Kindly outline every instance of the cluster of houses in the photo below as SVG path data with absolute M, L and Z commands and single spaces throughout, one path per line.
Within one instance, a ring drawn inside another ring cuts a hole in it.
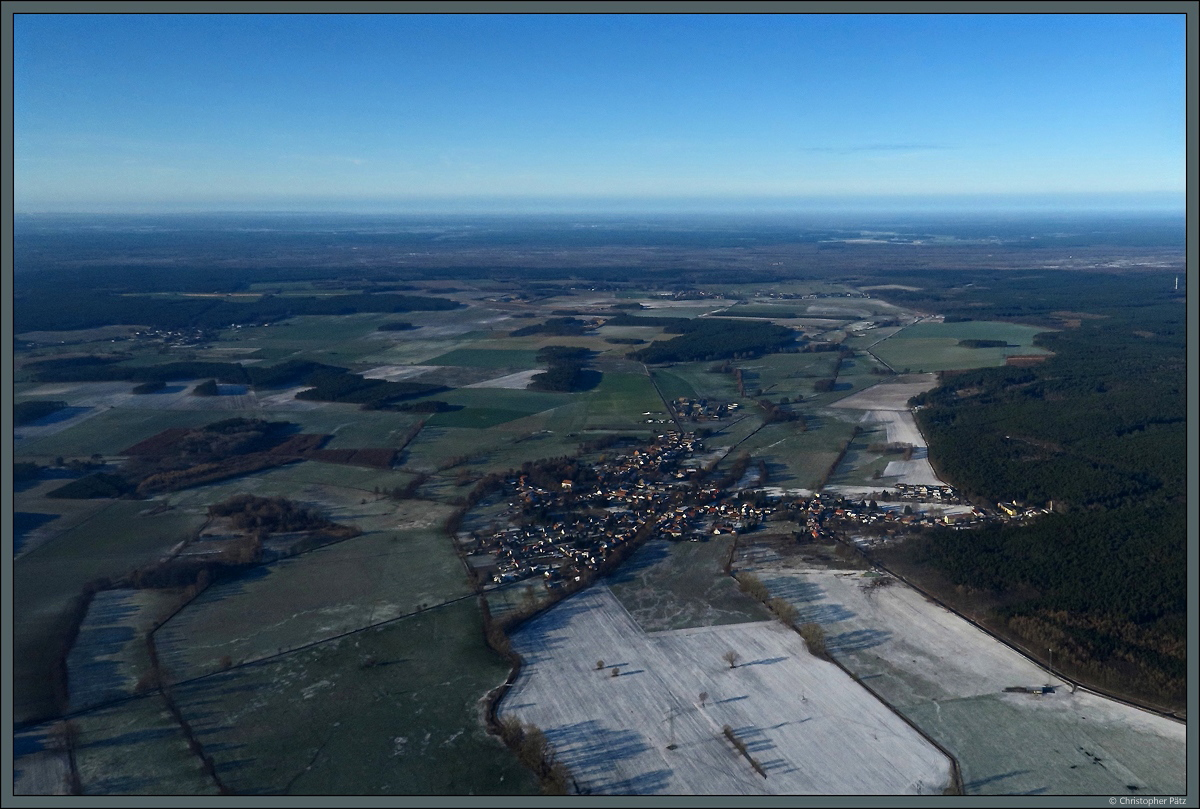
M 890 531 L 920 526 L 949 525 L 960 528 L 995 519 L 1028 517 L 1036 511 L 1009 504 L 1000 504 L 1003 517 L 972 508 L 943 512 L 940 508 L 914 509 L 912 503 L 962 506 L 963 501 L 949 486 L 897 484 L 887 503 L 820 493 L 805 497 L 770 495 L 762 491 L 729 491 L 702 481 L 694 454 L 703 450 L 703 444 L 694 434 L 671 431 L 658 436 L 652 443 L 618 454 L 607 454 L 573 480 L 551 481 L 551 485 L 536 485 L 526 473 L 505 481 L 504 527 L 471 534 L 464 547 L 475 560 L 486 560 L 475 567 L 494 586 L 539 577 L 552 589 L 597 569 L 613 551 L 648 530 L 653 536 L 678 541 L 705 541 L 709 537 L 751 531 L 768 520 L 792 520 L 800 526 L 797 539 L 827 540 L 869 525 Z
M 676 417 L 699 421 L 719 420 L 733 414 L 741 406 L 737 403 L 712 402 L 704 398 L 679 397 L 670 403 L 671 409 Z
M 1017 520 L 1028 519 L 1039 515 L 1052 513 L 1053 509 L 1053 501 L 1045 507 L 1041 508 L 1031 507 L 1019 502 L 1001 502 L 997 503 L 997 508 L 1007 517 Z
M 172 329 L 157 329 L 152 328 L 135 331 L 134 337 L 144 340 L 161 342 L 169 346 L 192 346 L 211 341 L 216 338 L 211 332 L 200 328 Z
M 960 504 L 964 502 L 958 495 L 952 487 L 944 485 L 932 485 L 896 483 L 890 487 L 895 493 L 893 499 L 900 500 L 914 500 L 922 502 L 938 502 L 952 504 Z
M 508 502 L 504 517 L 513 524 L 485 535 L 472 534 L 466 550 L 490 557 L 490 564 L 482 568 L 495 585 L 540 576 L 552 587 L 596 569 L 610 553 L 650 525 L 657 536 L 675 540 L 699 540 L 712 536 L 747 530 L 762 521 L 769 510 L 752 504 L 722 501 L 722 490 L 714 486 L 692 484 L 698 466 L 691 459 L 704 445 L 694 434 L 671 431 L 658 436 L 651 444 L 609 457 L 589 468 L 589 474 L 577 480 L 563 480 L 553 487 L 535 485 L 526 474 L 505 481 Z M 536 520 L 520 519 L 533 513 L 541 516 Z

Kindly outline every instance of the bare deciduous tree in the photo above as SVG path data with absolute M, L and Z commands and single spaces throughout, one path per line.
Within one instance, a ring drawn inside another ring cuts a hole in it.
M 740 655 L 736 652 L 732 650 L 726 652 L 722 655 L 722 659 L 728 663 L 731 668 L 735 668 L 737 662 L 740 658 Z

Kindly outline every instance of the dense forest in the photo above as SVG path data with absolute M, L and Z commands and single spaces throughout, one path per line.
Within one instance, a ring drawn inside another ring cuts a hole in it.
M 993 613 L 1012 632 L 1034 644 L 1054 646 L 1057 661 L 1105 684 L 1168 700 L 1181 699 L 1186 666 L 1186 320 L 1182 303 L 1164 303 L 1142 276 L 1142 295 L 1130 295 L 1130 279 L 1106 282 L 1107 297 L 1092 291 L 1089 310 L 1070 327 L 1038 336 L 1037 342 L 1055 353 L 1048 361 L 1028 367 L 998 367 L 944 375 L 940 387 L 914 398 L 919 423 L 930 445 L 930 458 L 940 475 L 983 504 L 1013 500 L 1035 506 L 1050 505 L 1055 512 L 1022 525 L 992 526 L 976 532 L 935 531 L 911 544 L 911 557 L 936 568 L 961 588 L 996 595 L 1004 605 Z M 1038 288 L 1021 292 L 1047 311 L 1067 308 L 1068 302 Z
M 32 400 L 13 404 L 13 420 L 14 426 L 21 426 L 29 424 L 67 407 L 67 403 L 62 401 L 38 400 Z
M 246 365 L 211 361 L 181 361 L 147 365 L 125 365 L 126 356 L 87 356 L 40 360 L 26 363 L 24 367 L 36 382 L 106 381 L 161 382 L 209 377 L 223 383 L 249 385 L 258 388 L 277 388 L 300 382 L 319 371 L 343 371 L 340 367 L 309 361 L 290 360 L 271 366 Z
M 789 328 L 766 322 L 699 318 L 643 317 L 621 314 L 609 319 L 607 325 L 659 326 L 666 332 L 681 335 L 669 340 L 654 342 L 644 348 L 630 352 L 628 357 L 647 363 L 680 362 L 757 356 L 782 350 L 796 345 L 797 333 Z
M 958 341 L 957 345 L 961 347 L 974 348 L 1009 347 L 1009 344 L 1004 340 L 978 339 L 963 339 Z
M 587 322 L 574 317 L 553 317 L 540 324 L 534 324 L 519 328 L 511 332 L 511 336 L 525 336 L 537 334 L 545 334 L 555 336 L 576 336 L 583 335 L 589 327 Z
M 215 297 L 153 297 L 145 295 L 110 294 L 103 291 L 48 288 L 39 287 L 17 295 L 14 301 L 14 329 L 16 333 L 40 330 L 71 330 L 118 324 L 140 325 L 168 329 L 196 328 L 203 329 L 225 328 L 232 324 L 271 323 L 299 315 L 342 315 L 362 312 L 389 313 L 450 310 L 461 305 L 448 299 L 387 293 L 330 295 L 322 297 L 264 295 L 249 303 Z
M 601 375 L 596 371 L 587 368 L 592 356 L 592 351 L 586 348 L 562 346 L 547 346 L 537 351 L 537 362 L 549 364 L 547 370 L 532 377 L 530 389 L 560 392 L 571 392 L 589 389 L 598 384 Z
M 342 369 L 322 369 L 307 376 L 304 383 L 313 386 L 296 394 L 297 399 L 360 404 L 361 409 L 381 409 L 396 402 L 446 390 L 445 386 L 431 385 L 412 382 L 397 382 L 365 378 Z

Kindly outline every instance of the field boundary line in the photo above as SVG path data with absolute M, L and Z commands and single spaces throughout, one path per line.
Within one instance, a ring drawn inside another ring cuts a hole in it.
M 372 629 L 384 626 L 413 616 L 430 612 L 459 602 L 465 599 L 474 597 L 476 593 L 473 592 L 438 603 L 425 609 L 419 609 L 397 616 L 368 624 L 275 653 L 251 660 L 240 662 L 227 668 L 172 683 L 172 686 L 187 685 L 241 668 L 267 663 L 288 655 L 303 651 Z
M 903 325 L 895 332 L 879 339 L 869 345 L 865 349 L 868 354 L 894 374 L 898 373 L 890 364 L 880 358 L 872 349 L 877 345 L 889 339 L 893 338 L 904 330 L 917 323 L 924 322 L 925 318 L 922 317 L 912 323 Z
M 171 687 L 187 685 L 238 669 L 271 662 L 286 656 L 372 629 L 380 627 L 414 616 L 452 605 L 467 598 L 476 597 L 476 593 L 472 592 L 465 595 L 444 601 L 422 610 L 420 609 L 397 616 L 368 624 L 331 636 L 258 658 L 237 663 L 228 668 L 199 675 L 172 683 Z M 20 727 L 14 724 L 14 730 L 21 730 L 57 720 L 85 716 L 94 712 L 141 699 L 148 699 L 151 694 L 131 694 L 95 704 L 51 718 L 28 723 Z
M 682 428 L 679 423 L 678 418 L 674 410 L 666 400 L 661 391 L 653 374 L 646 363 L 642 363 L 643 370 L 651 381 L 656 393 L 666 409 L 666 411 L 675 425 L 676 429 L 682 431 Z

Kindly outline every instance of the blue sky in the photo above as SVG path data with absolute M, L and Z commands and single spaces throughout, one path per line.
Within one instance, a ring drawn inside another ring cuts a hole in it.
M 1182 205 L 1185 185 L 1185 25 L 1181 15 L 30 15 L 15 15 L 15 193 L 17 210 L 396 209 L 502 208 L 513 203 L 568 207 L 612 200 L 663 207 L 906 198 L 1123 200 L 1122 205 Z

